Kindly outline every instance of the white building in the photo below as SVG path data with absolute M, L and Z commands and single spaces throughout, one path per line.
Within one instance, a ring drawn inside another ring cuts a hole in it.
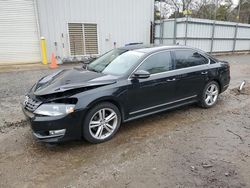
M 154 0 L 9 0 L 5 1 L 0 1 L 0 63 L 20 63 L 41 62 L 40 45 L 40 36 L 46 37 L 48 60 L 52 52 L 61 57 L 65 57 L 78 55 L 95 54 L 101 54 L 117 46 L 122 46 L 129 43 L 139 42 L 150 43 L 150 26 L 153 21 Z

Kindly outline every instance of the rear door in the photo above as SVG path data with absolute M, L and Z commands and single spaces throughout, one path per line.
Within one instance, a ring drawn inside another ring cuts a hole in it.
M 144 61 L 136 70 L 143 70 L 147 71 L 151 74 L 149 78 L 145 79 L 131 79 L 128 91 L 128 106 L 130 116 L 135 116 L 156 110 L 164 107 L 164 104 L 173 100 L 174 100 L 175 94 L 176 84 L 174 76 L 169 75 L 169 71 L 173 70 L 173 63 L 170 51 L 164 51 L 162 52 L 158 52 L 147 57 Z
M 194 50 L 188 49 L 178 49 L 173 52 L 174 54 L 174 68 L 177 81 L 176 92 L 176 97 L 179 99 L 187 98 L 187 99 L 196 97 L 197 96 L 201 93 L 208 79 L 208 66 L 209 60 L 198 52 Z

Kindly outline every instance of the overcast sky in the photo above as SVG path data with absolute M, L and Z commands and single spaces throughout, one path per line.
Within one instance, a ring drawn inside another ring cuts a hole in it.
M 234 5 L 236 6 L 238 4 L 238 0 L 232 0 Z

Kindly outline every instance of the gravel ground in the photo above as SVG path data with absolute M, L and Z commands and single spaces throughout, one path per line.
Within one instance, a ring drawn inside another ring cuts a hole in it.
M 18 126 L 21 124 L 22 126 L 25 119 L 25 118 L 20 107 L 20 102 L 23 101 L 25 93 L 32 87 L 34 83 L 40 79 L 40 78 L 53 72 L 59 70 L 45 69 L 44 68 L 40 70 L 33 70 L 29 71 L 29 70 L 9 72 L 3 73 L 0 72 L 0 128 L 0 132 L 3 128 L 4 127 L 8 127 L 14 125 Z M 72 66 L 69 65 L 65 66 L 61 66 L 60 69 L 69 68 L 74 67 Z
M 0 74 L 0 187 L 134 187 L 250 187 L 250 92 L 250 55 L 243 55 L 239 56 L 223 56 L 218 58 L 230 61 L 232 81 L 229 89 L 220 96 L 218 103 L 214 108 L 205 110 L 193 105 L 155 115 L 124 124 L 116 136 L 110 141 L 102 144 L 92 145 L 83 141 L 71 142 L 53 147 L 36 142 L 32 137 L 29 127 L 25 121 L 20 108 L 20 101 L 27 90 L 42 76 L 52 72 L 52 70 L 43 70 L 21 71 Z M 236 89 L 243 79 L 248 82 L 244 94 L 239 94 Z

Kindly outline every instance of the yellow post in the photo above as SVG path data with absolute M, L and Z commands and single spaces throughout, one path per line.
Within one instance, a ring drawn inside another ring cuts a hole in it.
M 44 37 L 41 37 L 40 41 L 41 39 L 41 46 L 42 58 L 42 62 L 44 65 L 48 64 L 47 60 L 46 47 L 46 42 Z

